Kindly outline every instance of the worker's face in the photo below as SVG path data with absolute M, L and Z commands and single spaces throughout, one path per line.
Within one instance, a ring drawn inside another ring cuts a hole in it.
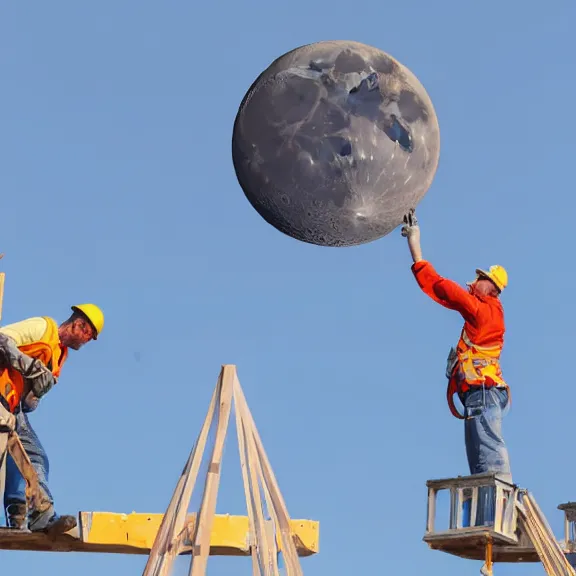
M 480 277 L 471 284 L 470 288 L 470 292 L 481 296 L 485 296 L 494 295 L 498 293 L 495 287 L 491 280 L 484 278 Z
M 71 323 L 65 335 L 61 340 L 63 345 L 75 350 L 79 349 L 89 341 L 93 339 L 94 334 L 93 329 L 89 323 L 82 318 L 76 318 Z

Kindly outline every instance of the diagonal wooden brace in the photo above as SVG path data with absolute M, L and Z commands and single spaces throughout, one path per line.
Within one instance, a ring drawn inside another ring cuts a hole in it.
M 28 510 L 35 510 L 39 512 L 43 512 L 48 509 L 51 505 L 50 501 L 44 490 L 41 488 L 37 474 L 16 432 L 12 431 L 8 436 L 7 449 L 26 482 L 26 495 Z

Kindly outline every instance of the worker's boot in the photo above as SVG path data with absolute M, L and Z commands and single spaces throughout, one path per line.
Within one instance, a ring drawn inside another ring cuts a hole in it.
M 56 514 L 52 505 L 49 509 L 43 512 L 32 512 L 29 516 L 29 530 L 35 532 L 46 532 L 52 534 L 59 534 L 67 532 L 77 526 L 77 522 L 76 517 L 69 515 L 60 516 Z
M 6 508 L 6 514 L 7 526 L 12 529 L 23 530 L 27 530 L 27 507 L 25 503 L 16 502 L 18 503 L 9 503 Z

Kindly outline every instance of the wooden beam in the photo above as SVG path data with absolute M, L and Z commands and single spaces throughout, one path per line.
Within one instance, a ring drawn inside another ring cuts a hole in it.
M 459 538 L 451 537 L 444 538 L 438 537 L 428 538 L 424 538 L 430 549 L 439 551 L 453 555 L 465 559 L 482 561 L 485 560 L 486 538 L 486 534 L 476 534 L 474 535 L 463 535 Z M 493 562 L 500 563 L 537 563 L 541 561 L 536 550 L 531 544 L 519 545 L 511 545 L 494 542 L 493 545 L 492 556 Z
M 135 554 L 149 554 L 164 515 L 136 513 L 126 514 L 103 512 L 80 512 L 77 527 L 66 534 L 50 537 L 45 534 L 18 531 L 0 527 L 0 549 L 11 550 L 69 552 L 89 552 Z M 249 520 L 247 516 L 215 515 L 210 537 L 210 556 L 250 556 L 249 542 Z M 317 521 L 291 519 L 291 531 L 299 557 L 304 557 L 319 553 L 319 525 Z M 187 526 L 189 533 L 193 533 L 195 514 L 187 516 Z M 191 547 L 189 543 L 180 552 L 185 555 L 190 555 Z
M 465 476 L 461 476 L 450 478 L 427 480 L 426 485 L 427 487 L 436 491 L 453 488 L 471 488 L 477 486 L 493 486 L 500 485 L 506 488 L 514 488 L 515 486 L 499 478 L 497 473 L 485 473 L 484 474 L 480 474 Z

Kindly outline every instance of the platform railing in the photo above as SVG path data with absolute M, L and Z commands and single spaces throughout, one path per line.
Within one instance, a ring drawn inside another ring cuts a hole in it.
M 497 541 L 510 544 L 517 543 L 516 525 L 517 521 L 517 511 L 516 507 L 517 487 L 502 480 L 495 473 L 427 481 L 428 499 L 426 531 L 425 541 L 437 537 L 445 538 L 451 535 L 460 537 L 464 534 L 489 534 Z M 449 520 L 447 530 L 436 530 L 438 494 L 445 489 L 449 492 Z

